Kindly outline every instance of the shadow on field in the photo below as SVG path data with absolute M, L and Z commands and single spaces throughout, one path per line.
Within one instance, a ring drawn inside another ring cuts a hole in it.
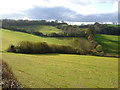
M 54 55 L 58 56 L 60 54 L 58 53 L 47 53 L 45 54 L 28 54 L 31 55 L 47 55 L 51 56 Z M 28 55 L 27 53 L 26 55 Z M 22 53 L 21 52 L 21 54 L 22 54 Z
M 116 40 L 111 40 L 106 38 L 105 36 L 99 35 L 100 36 L 95 36 L 95 39 L 101 46 L 102 44 L 104 52 L 109 53 L 120 54 L 120 51 L 118 49 L 118 45 L 120 42 L 119 42 Z

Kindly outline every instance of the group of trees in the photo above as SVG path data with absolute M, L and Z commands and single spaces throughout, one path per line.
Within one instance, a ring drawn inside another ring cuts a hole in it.
M 68 24 L 62 21 L 60 24 L 58 21 L 53 21 L 49 22 L 51 21 L 41 20 L 30 20 L 32 21 L 26 20 L 15 20 L 7 19 L 3 19 L 2 22 L 2 26 L 3 28 L 6 27 L 8 28 L 12 26 L 24 26 L 37 25 L 52 25 L 50 26 L 62 25 L 62 24 L 66 25 Z
M 89 40 L 82 39 L 74 38 L 72 42 L 71 43 L 72 46 L 76 48 L 74 49 L 76 49 L 83 52 L 87 54 L 94 55 L 104 56 L 104 52 L 102 46 L 99 44 L 94 40 L 93 39 L 88 41 Z
M 60 28 L 63 32 L 63 35 L 66 36 L 79 37 L 86 37 L 87 32 L 83 29 L 88 27 L 86 26 L 82 27 L 84 26 L 79 26 L 75 25 L 77 26 L 68 25 L 64 26 L 66 25 L 58 25 L 56 26 L 59 30 Z
M 92 34 L 102 34 L 115 35 L 120 35 L 119 29 L 120 31 L 120 26 L 118 25 L 110 25 L 104 24 L 100 24 L 96 22 L 94 25 L 90 25 L 88 29 L 88 33 L 89 32 Z

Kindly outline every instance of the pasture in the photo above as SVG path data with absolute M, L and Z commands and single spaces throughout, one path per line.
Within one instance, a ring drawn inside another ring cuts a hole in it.
M 4 50 L 8 48 L 9 46 L 9 45 L 18 43 L 18 42 L 23 41 L 27 41 L 42 42 L 47 42 L 49 44 L 56 44 L 65 45 L 69 45 L 73 39 L 72 37 L 64 37 L 66 38 L 63 37 L 59 38 L 45 37 L 41 37 L 29 34 L 20 32 L 12 31 L 4 29 L 0 30 L 0 31 L 2 34 L 2 38 L 1 36 L 2 40 L 1 38 L 2 42 L 2 49 Z
M 33 31 L 38 31 L 46 35 L 47 34 L 48 35 L 52 33 L 62 33 L 62 30 L 59 29 L 55 27 L 46 25 L 31 25 L 29 26 L 17 26 L 17 28 L 28 30 Z
M 118 86 L 118 59 L 116 58 L 101 57 L 93 56 L 78 55 L 60 54 L 43 54 L 33 55 L 21 54 L 7 53 L 3 53 L 3 58 L 8 64 L 12 69 L 13 72 L 15 76 L 18 80 L 24 87 L 35 88 L 109 88 L 117 88 Z
M 7 62 L 9 66 L 12 70 L 15 76 L 22 85 L 26 88 L 117 88 L 118 86 L 118 58 L 101 57 L 95 56 L 67 54 L 23 54 L 13 53 L 3 52 L 2 55 L 2 59 L 6 62 Z M 9 44 L 15 44 L 20 41 L 33 41 L 37 42 L 42 41 L 46 42 L 50 44 L 63 44 L 67 45 L 71 42 L 72 38 L 62 38 L 40 37 L 26 33 L 18 32 L 2 29 L 0 32 L 2 32 L 2 45 L 3 51 L 8 48 Z M 101 40 L 101 38 L 98 38 L 102 35 L 96 35 L 97 39 Z M 115 38 L 111 38 L 111 40 L 116 41 L 116 36 Z M 106 38 L 110 40 L 110 37 Z
M 118 38 L 120 37 L 120 36 L 108 35 L 101 34 L 97 34 L 97 36 L 96 34 L 94 38 L 101 46 L 102 44 L 104 52 L 117 55 L 118 54 L 120 54 L 120 51 L 118 49 L 118 44 L 120 44 L 120 42 Z

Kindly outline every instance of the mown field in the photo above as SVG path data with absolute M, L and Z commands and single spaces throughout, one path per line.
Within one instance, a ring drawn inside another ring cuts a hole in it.
M 19 54 L 3 52 L 2 55 L 3 60 L 6 61 L 11 68 L 15 76 L 18 80 L 24 87 L 37 88 L 84 88 L 117 88 L 118 86 L 118 58 L 101 57 L 93 56 L 78 55 L 62 54 Z M 3 51 L 11 44 L 17 43 L 17 42 L 25 40 L 34 41 L 46 41 L 47 43 L 54 44 L 69 44 L 70 41 L 71 43 L 71 38 L 65 38 L 61 39 L 48 37 L 45 38 L 20 32 L 11 31 L 7 30 L 2 30 L 3 35 L 2 38 Z
M 120 51 L 118 50 L 118 46 L 120 43 L 119 39 L 117 38 L 120 38 L 120 36 L 109 35 L 99 34 L 97 36 L 96 34 L 94 38 L 101 46 L 102 44 L 104 52 L 112 54 L 120 54 Z
M 33 55 L 21 54 L 7 53 L 3 53 L 3 58 L 8 64 L 12 69 L 13 73 L 14 73 L 18 80 L 24 87 L 37 88 L 117 88 L 118 86 L 118 62 L 117 64 L 118 59 L 116 58 L 101 57 L 93 56 L 77 55 L 59 54 Z

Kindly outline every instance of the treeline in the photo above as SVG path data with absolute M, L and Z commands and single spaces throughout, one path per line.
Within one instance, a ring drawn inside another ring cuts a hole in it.
M 66 25 L 68 24 L 63 21 L 60 23 L 56 20 L 57 21 L 53 21 L 49 22 L 51 21 L 41 20 L 30 20 L 32 21 L 28 20 L 15 20 L 7 19 L 3 19 L 2 22 L 2 27 L 8 27 L 9 28 L 11 26 L 24 26 L 37 25 L 50 25 L 54 26 L 59 25 L 64 25 L 62 24 Z
M 120 35 L 120 26 L 118 25 L 110 25 L 104 24 L 100 24 L 96 22 L 94 25 L 90 25 L 88 29 L 88 33 L 89 32 L 94 35 L 95 34 L 101 34 L 114 35 Z
M 69 25 L 63 21 L 61 22 L 63 23 L 59 23 L 57 20 L 55 21 L 50 22 L 45 20 L 37 20 L 39 21 L 35 20 L 37 21 L 33 20 L 32 21 L 26 20 L 15 20 L 6 19 L 2 20 L 2 28 L 6 29 L 10 29 L 11 30 L 25 32 L 25 33 L 34 34 L 39 36 L 43 36 L 58 37 L 87 37 L 90 33 L 93 34 L 101 34 L 116 35 L 120 35 L 119 29 L 120 31 L 120 26 L 118 25 L 114 25 L 100 24 L 96 22 L 94 25 L 79 25 L 81 26 L 73 25 Z M 42 33 L 36 30 L 32 30 L 24 28 L 21 27 L 24 26 L 30 26 L 33 25 L 48 25 L 53 26 L 57 28 L 62 30 L 64 32 L 62 33 L 53 33 L 49 35 L 45 35 Z M 84 29 L 88 29 L 87 31 Z
M 88 27 L 88 25 L 81 26 L 73 25 L 57 25 L 56 28 L 61 29 L 63 31 L 64 35 L 64 36 L 68 36 L 79 37 L 86 37 L 87 33 L 85 29 L 89 28 Z
M 13 20 L 6 19 L 2 20 L 2 28 L 11 30 L 16 31 L 27 33 L 32 34 L 39 36 L 48 37 L 83 37 L 88 38 L 89 36 L 89 38 L 95 34 L 101 34 L 116 35 L 120 35 L 119 29 L 120 31 L 120 26 L 114 25 L 100 24 L 96 22 L 94 25 L 83 25 L 79 26 L 75 25 L 66 25 L 68 24 L 64 22 L 60 23 L 57 21 L 47 22 L 49 21 L 43 20 L 36 21 L 20 20 Z M 23 26 L 29 26 L 31 25 L 48 25 L 53 26 L 57 28 L 62 30 L 62 33 L 52 33 L 48 35 L 46 35 L 42 33 L 37 30 L 33 30 L 32 28 L 32 30 L 28 28 L 23 28 Z M 86 29 L 88 30 L 85 30 Z

